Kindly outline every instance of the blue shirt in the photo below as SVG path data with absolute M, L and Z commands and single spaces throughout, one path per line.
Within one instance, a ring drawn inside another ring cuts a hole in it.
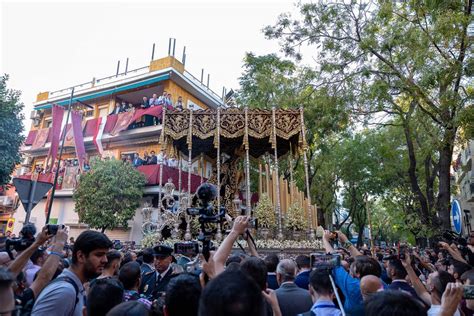
M 345 298 L 344 309 L 348 315 L 364 315 L 364 305 L 362 295 L 360 291 L 360 280 L 352 277 L 342 266 L 340 266 L 333 269 L 333 277 L 336 284 L 341 290 Z
M 311 310 L 316 316 L 338 316 L 342 315 L 341 311 L 338 309 L 332 301 L 322 300 L 317 300 L 312 307 Z

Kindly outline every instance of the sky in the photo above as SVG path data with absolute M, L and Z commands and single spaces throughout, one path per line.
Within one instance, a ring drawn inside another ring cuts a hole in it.
M 295 2 L 290 0 L 228 0 L 198 1 L 186 0 L 164 1 L 58 1 L 48 2 L 42 1 L 0 0 L 0 72 L 9 74 L 8 87 L 22 91 L 22 100 L 25 105 L 25 126 L 29 127 L 29 114 L 39 92 L 58 90 L 89 81 L 94 77 L 99 78 L 115 74 L 118 60 L 122 61 L 120 71 L 124 70 L 126 58 L 130 58 L 128 70 L 148 65 L 151 59 L 152 45 L 156 42 L 155 59 L 167 56 L 169 38 L 176 38 L 176 57 L 181 60 L 183 46 L 186 46 L 186 69 L 199 79 L 201 75 L 201 69 L 205 68 L 205 81 L 210 73 L 210 87 L 220 96 L 223 87 L 237 89 L 245 52 L 252 52 L 259 55 L 279 52 L 278 41 L 265 39 L 262 30 L 264 26 L 274 24 L 281 13 L 296 12 Z

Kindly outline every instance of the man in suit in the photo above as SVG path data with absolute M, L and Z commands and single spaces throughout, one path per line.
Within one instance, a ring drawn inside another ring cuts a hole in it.
M 392 280 L 391 284 L 388 287 L 389 290 L 399 290 L 405 292 L 414 298 L 420 300 L 414 288 L 408 284 L 406 280 L 407 272 L 402 263 L 399 259 L 393 259 L 389 261 L 387 268 L 387 274 Z
M 154 254 L 152 249 L 150 248 L 145 248 L 142 253 L 143 261 L 143 262 L 140 268 L 141 268 L 141 273 L 142 275 L 149 272 L 153 272 L 155 270 L 154 265 Z
M 282 316 L 293 316 L 308 311 L 312 306 L 312 301 L 311 296 L 308 290 L 304 290 L 300 288 L 294 283 L 297 267 L 295 262 L 289 259 L 285 259 L 280 261 L 277 267 L 277 280 L 280 287 L 275 291 L 278 301 Z
M 153 165 L 157 164 L 157 156 L 155 155 L 155 151 L 152 150 L 150 153 L 151 154 L 147 163 L 149 165 Z
M 144 273 L 142 276 L 142 284 L 140 288 L 140 293 L 150 298 L 156 299 L 162 296 L 165 291 L 168 284 L 171 279 L 177 275 L 173 273 L 171 265 L 173 258 L 172 253 L 173 249 L 167 246 L 163 245 L 158 245 L 153 248 L 154 256 L 155 257 L 154 262 L 155 270 L 150 272 Z
M 139 157 L 138 153 L 135 153 L 134 156 L 133 162 L 133 166 L 136 167 L 143 165 L 143 160 Z
M 306 255 L 298 255 L 295 261 L 298 267 L 298 273 L 295 279 L 295 284 L 299 287 L 303 289 L 308 290 L 309 280 L 309 276 L 311 271 L 310 266 L 310 257 Z
M 267 287 L 274 290 L 278 289 L 279 285 L 276 279 L 276 269 L 279 262 L 279 257 L 275 254 L 269 254 L 264 260 L 267 267 Z

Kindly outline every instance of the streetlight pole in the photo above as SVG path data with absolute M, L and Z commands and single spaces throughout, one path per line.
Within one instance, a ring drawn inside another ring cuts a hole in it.
M 55 172 L 55 176 L 51 193 L 50 201 L 48 207 L 48 209 L 46 217 L 46 224 L 48 224 L 49 223 L 55 192 L 56 187 L 58 179 L 59 172 L 62 156 L 62 155 L 64 148 L 65 139 L 67 132 L 67 128 L 71 111 L 72 105 L 72 101 L 74 94 L 74 88 L 73 86 L 71 93 L 69 101 L 67 116 L 66 120 L 61 141 L 61 146 L 58 161 L 58 167 L 57 167 Z
M 372 235 L 372 231 L 371 218 L 370 214 L 371 214 L 369 207 L 369 201 L 367 196 L 366 199 L 366 209 L 368 221 L 369 227 L 369 239 L 371 247 L 371 252 L 374 253 L 374 243 Z

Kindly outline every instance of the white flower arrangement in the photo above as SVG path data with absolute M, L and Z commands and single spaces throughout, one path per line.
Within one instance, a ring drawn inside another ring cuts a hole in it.
M 272 229 L 276 228 L 276 220 L 275 211 L 271 201 L 268 195 L 265 192 L 260 198 L 258 203 L 254 210 L 254 214 L 257 219 L 259 227 L 267 229 Z
M 292 231 L 304 231 L 307 227 L 307 221 L 305 217 L 305 213 L 303 209 L 300 207 L 300 203 L 297 201 L 291 205 L 287 212 L 286 217 L 286 226 L 287 230 Z

